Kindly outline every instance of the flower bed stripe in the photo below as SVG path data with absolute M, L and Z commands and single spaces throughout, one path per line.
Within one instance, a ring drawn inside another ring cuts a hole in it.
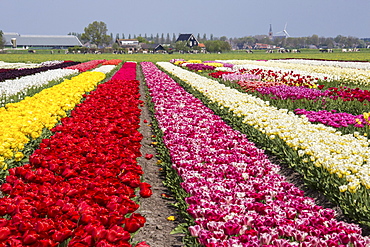
M 55 246 L 69 239 L 69 246 L 118 246 L 129 247 L 130 234 L 145 224 L 145 217 L 133 212 L 139 207 L 132 199 L 135 195 L 135 189 L 140 187 L 140 194 L 147 195 L 150 188 L 148 184 L 140 182 L 141 168 L 137 163 L 136 158 L 140 156 L 140 143 L 142 136 L 138 131 L 140 120 L 139 82 L 124 76 L 124 70 L 131 74 L 133 67 L 129 64 L 121 69 L 121 77 L 99 85 L 96 90 L 87 96 L 84 102 L 77 106 L 72 112 L 70 117 L 62 119 L 62 123 L 51 130 L 56 133 L 49 139 L 44 139 L 40 146 L 30 158 L 30 164 L 24 166 L 11 169 L 6 183 L 1 186 L 1 190 L 9 196 L 0 199 L 0 215 L 6 218 L 0 218 L 0 247 L 11 246 Z
M 0 108 L 0 159 L 1 173 L 4 173 L 7 164 L 3 161 L 14 158 L 17 162 L 24 157 L 22 152 L 24 145 L 32 139 L 36 139 L 41 135 L 43 128 L 51 129 L 58 121 L 61 117 L 65 117 L 67 111 L 71 110 L 81 101 L 83 94 L 94 89 L 98 83 L 105 78 L 105 74 L 100 72 L 86 72 L 79 75 L 50 88 L 45 89 L 31 97 L 25 99 L 17 103 L 11 104 L 7 104 L 6 107 Z
M 317 66 L 326 66 L 342 68 L 360 69 L 365 70 L 370 70 L 370 63 L 368 62 L 363 62 L 343 61 L 322 60 L 304 59 L 284 59 L 280 60 L 272 60 L 281 63 L 296 64 L 312 66 L 312 65 Z
M 245 66 L 256 66 L 264 68 L 267 67 L 273 70 L 284 70 L 288 71 L 292 70 L 296 73 L 302 74 L 303 75 L 307 74 L 321 79 L 321 78 L 325 77 L 329 80 L 343 80 L 343 82 L 349 82 L 357 84 L 368 85 L 370 82 L 370 71 L 366 70 L 355 69 L 349 68 L 341 68 L 329 66 L 318 66 L 310 65 L 290 64 L 281 62 L 271 61 L 263 61 L 241 60 L 228 60 L 227 62 L 235 64 L 234 68 L 237 69 L 243 68 Z
M 34 68 L 45 66 L 51 66 L 67 62 L 72 62 L 70 61 L 56 60 L 52 60 L 50 61 L 45 61 L 38 64 L 36 63 L 12 63 L 8 62 L 0 61 L 0 72 L 2 72 L 2 69 L 8 70 L 15 69 Z
M 35 75 L 24 76 L 18 79 L 10 80 L 6 80 L 0 83 L 0 107 L 4 107 L 7 103 L 11 103 L 11 101 L 16 95 L 18 99 L 24 99 L 25 96 L 29 96 L 28 92 L 36 89 L 36 90 L 44 87 L 52 81 L 56 80 L 60 80 L 64 77 L 79 73 L 78 70 L 56 69 L 33 74 Z
M 41 64 L 33 63 L 12 63 L 8 62 L 0 61 L 0 69 L 4 69 L 6 70 L 13 69 L 30 68 L 34 68 L 42 66 Z
M 341 113 L 336 113 L 336 111 L 330 111 L 322 110 L 317 112 L 315 111 L 308 111 L 304 109 L 295 109 L 294 112 L 298 115 L 305 115 L 310 122 L 322 123 L 328 126 L 331 126 L 336 128 L 347 127 L 352 124 L 355 127 L 363 128 L 370 125 L 370 123 L 366 121 L 363 114 L 359 115 L 355 115 L 343 112 Z
M 246 136 L 228 126 L 198 99 L 188 93 L 152 63 L 145 62 L 141 64 L 150 93 L 155 106 L 155 116 L 162 131 L 164 143 L 169 150 L 173 166 L 184 181 L 181 186 L 192 196 L 186 199 L 189 206 L 188 211 L 194 218 L 197 225 L 189 227 L 191 234 L 197 237 L 200 243 L 206 246 L 260 246 L 264 245 L 285 246 L 328 246 L 334 244 L 344 244 L 353 243 L 364 246 L 365 242 L 370 244 L 370 239 L 360 236 L 361 231 L 357 226 L 334 220 L 335 212 L 315 205 L 313 200 L 303 196 L 303 192 L 284 180 L 282 176 L 277 174 L 279 167 L 269 161 L 263 151 L 247 140 Z M 170 66 L 171 73 L 176 69 Z M 167 63 L 163 67 L 168 70 Z
M 339 202 L 344 211 L 368 223 L 370 207 L 369 199 L 370 179 L 369 173 L 370 167 L 370 158 L 369 139 L 359 135 L 342 135 L 333 128 L 318 124 L 311 124 L 306 117 L 300 117 L 286 110 L 268 106 L 268 103 L 249 95 L 227 87 L 215 81 L 185 70 L 169 63 L 157 63 L 170 73 L 178 77 L 193 88 L 197 90 L 213 103 L 233 114 L 237 121 L 243 120 L 243 125 L 258 131 L 253 133 L 260 135 L 266 141 L 265 145 L 270 145 L 272 151 L 277 150 L 283 156 L 288 156 L 292 165 L 314 184 L 324 190 L 326 194 Z
M 77 69 L 81 72 L 87 72 L 85 71 L 90 70 L 97 67 L 100 64 L 104 63 L 107 60 L 92 60 L 87 62 L 78 64 L 73 66 L 66 67 L 66 69 Z
M 27 68 L 11 70 L 4 72 L 0 73 L 0 86 L 4 80 L 15 79 L 24 76 L 31 75 L 42 72 L 50 70 L 65 68 L 71 66 L 78 64 L 80 64 L 80 62 L 66 61 L 65 62 L 56 64 L 45 65 L 41 67 L 33 68 Z

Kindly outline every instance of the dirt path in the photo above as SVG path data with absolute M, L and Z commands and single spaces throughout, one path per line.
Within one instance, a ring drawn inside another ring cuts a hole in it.
M 172 200 L 162 198 L 161 193 L 171 194 L 170 193 L 163 184 L 162 175 L 155 156 L 149 160 L 145 159 L 145 154 L 155 154 L 155 148 L 153 147 L 151 138 L 152 134 L 150 125 L 151 117 L 147 107 L 145 104 L 142 108 L 141 121 L 141 126 L 139 130 L 143 136 L 141 152 L 144 155 L 137 160 L 144 170 L 143 181 L 152 185 L 153 196 L 146 198 L 140 198 L 139 202 L 140 208 L 136 211 L 146 217 L 146 225 L 140 229 L 133 238 L 133 243 L 144 241 L 152 247 L 178 247 L 183 246 L 182 241 L 182 235 L 178 234 L 173 235 L 169 233 L 177 226 L 178 222 L 166 220 L 168 216 L 173 216 L 177 219 L 178 217 L 175 209 L 171 206 Z M 143 77 L 139 68 L 137 74 L 137 79 L 140 80 L 140 92 L 142 101 L 146 102 Z M 144 122 L 145 119 L 147 123 Z

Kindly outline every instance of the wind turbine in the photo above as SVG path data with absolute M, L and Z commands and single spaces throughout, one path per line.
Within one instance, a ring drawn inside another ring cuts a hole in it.
M 287 24 L 288 23 L 286 23 L 283 31 L 277 32 L 280 33 L 284 33 L 284 34 L 286 38 L 289 37 L 290 37 L 290 36 L 286 30 Z

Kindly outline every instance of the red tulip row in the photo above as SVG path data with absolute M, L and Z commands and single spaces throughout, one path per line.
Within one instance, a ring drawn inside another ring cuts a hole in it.
M 77 69 L 81 72 L 86 72 L 88 70 L 95 68 L 100 64 L 104 63 L 107 60 L 92 60 L 87 62 L 78 64 L 73 66 L 68 67 L 65 69 Z
M 110 59 L 112 60 L 108 60 L 102 63 L 102 65 L 117 65 L 123 61 L 119 59 Z
M 120 76 L 100 85 L 89 95 L 85 95 L 85 100 L 72 111 L 71 117 L 61 119 L 62 124 L 53 128 L 54 135 L 49 139 L 44 139 L 39 147 L 30 158 L 30 164 L 20 167 L 10 169 L 6 181 L 0 188 L 6 196 L 0 200 L 0 228 L 0 247 L 11 246 L 55 246 L 69 240 L 69 246 L 96 246 L 100 247 L 111 246 L 129 246 L 130 235 L 144 225 L 146 218 L 133 212 L 140 206 L 131 199 L 135 197 L 135 189 L 140 189 L 141 197 L 149 197 L 152 193 L 149 184 L 140 182 L 140 175 L 144 174 L 136 159 L 141 155 L 140 150 L 142 135 L 138 131 L 140 120 L 139 82 L 132 76 L 136 70 L 136 63 L 126 63 L 119 72 Z M 141 243 L 137 246 L 146 246 Z

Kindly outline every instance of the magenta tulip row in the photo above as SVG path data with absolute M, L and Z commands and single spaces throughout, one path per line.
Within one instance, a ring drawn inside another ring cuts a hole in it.
M 263 150 L 257 148 L 254 143 L 250 142 L 245 135 L 231 128 L 208 108 L 203 105 L 201 101 L 187 92 L 166 74 L 160 71 L 153 63 L 143 61 L 141 65 L 154 105 L 156 118 L 163 133 L 163 140 L 169 150 L 173 167 L 184 181 L 181 186 L 192 196 L 185 199 L 189 206 L 187 211 L 195 220 L 196 225 L 189 227 L 191 234 L 197 238 L 200 244 L 207 246 L 259 246 L 263 245 L 284 246 L 340 246 L 352 243 L 356 246 L 364 246 L 370 243 L 370 239 L 361 235 L 361 229 L 356 225 L 342 222 L 335 219 L 336 214 L 334 210 L 315 205 L 314 200 L 304 196 L 303 192 L 284 179 L 279 173 L 279 166 L 270 162 Z

